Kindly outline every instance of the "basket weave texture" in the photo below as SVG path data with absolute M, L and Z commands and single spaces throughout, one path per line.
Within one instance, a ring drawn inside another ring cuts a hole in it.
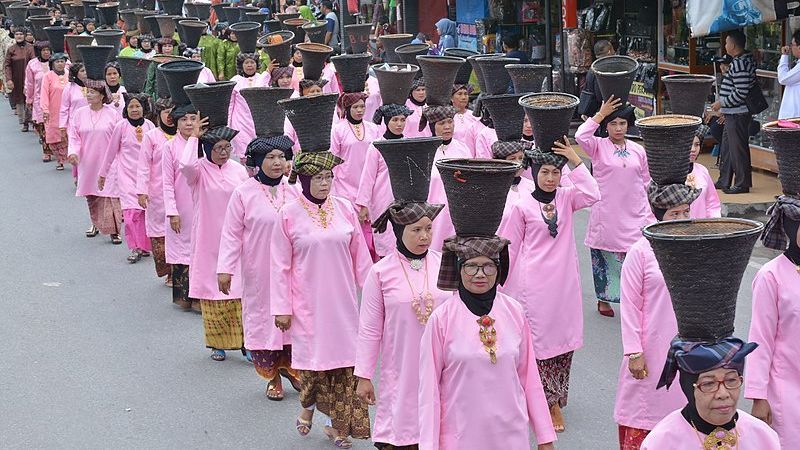
M 443 106 L 450 105 L 453 87 L 457 73 L 460 69 L 464 61 L 462 58 L 442 56 L 428 56 L 425 55 L 416 57 L 417 62 L 423 74 L 425 80 L 426 94 L 426 104 L 433 106 Z
M 435 154 L 442 141 L 440 137 L 424 137 L 392 140 L 380 140 L 372 143 L 381 154 L 387 166 L 394 199 L 398 201 L 423 202 L 427 201 L 430 186 L 431 170 L 433 165 Z
M 647 158 L 650 175 L 655 183 L 662 185 L 667 184 L 681 184 L 685 182 L 687 176 L 692 170 L 692 164 L 689 160 L 693 138 L 702 121 L 699 117 L 684 115 L 677 115 L 672 114 L 647 117 L 636 121 L 636 125 L 641 134 Z
M 579 102 L 578 98 L 570 94 L 550 92 L 529 94 L 520 98 L 519 102 L 524 109 L 532 128 L 535 145 L 543 152 L 550 152 L 554 142 L 560 140 L 569 133 L 569 127 L 571 119 Z
M 195 109 L 204 117 L 208 117 L 208 129 L 213 129 L 222 126 L 226 126 L 228 122 L 228 111 L 230 104 L 231 95 L 236 84 L 234 81 L 222 81 L 209 83 L 204 85 L 200 84 L 185 86 L 184 89 Z
M 598 81 L 603 99 L 608 99 L 612 94 L 616 98 L 621 99 L 623 105 L 627 102 L 632 84 L 639 66 L 639 63 L 634 59 L 627 56 L 614 55 L 600 58 L 592 63 L 591 69 L 595 74 Z

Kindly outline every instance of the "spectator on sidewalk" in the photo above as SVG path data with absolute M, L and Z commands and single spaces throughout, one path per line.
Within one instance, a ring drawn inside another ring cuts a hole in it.
M 439 42 L 437 48 L 437 54 L 443 55 L 445 50 L 449 48 L 458 47 L 458 39 L 456 33 L 457 26 L 455 22 L 447 18 L 443 18 L 435 23 L 435 29 L 439 37 Z
M 502 47 L 506 57 L 511 58 L 519 58 L 519 64 L 528 64 L 530 61 L 527 53 L 519 49 L 519 43 L 520 37 L 515 34 L 511 34 L 503 36 L 502 41 Z
M 796 30 L 792 36 L 791 45 L 782 47 L 781 51 L 782 55 L 778 67 L 778 80 L 781 85 L 785 86 L 779 113 L 779 119 L 786 119 L 800 116 L 800 65 L 795 64 L 792 68 L 790 60 L 793 55 L 796 64 L 798 58 L 800 58 L 800 30 Z
M 322 12 L 325 14 L 325 18 L 328 20 L 327 26 L 327 30 L 325 38 L 325 44 L 336 49 L 339 47 L 339 22 L 337 14 L 333 10 L 333 6 L 332 1 L 326 0 L 321 3 Z

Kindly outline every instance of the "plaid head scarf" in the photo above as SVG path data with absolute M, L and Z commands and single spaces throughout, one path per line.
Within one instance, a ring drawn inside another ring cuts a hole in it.
M 504 159 L 509 156 L 519 152 L 524 152 L 531 148 L 531 143 L 523 141 L 498 141 L 492 144 L 491 148 L 494 159 Z
M 460 262 L 481 256 L 500 261 L 497 281 L 497 285 L 503 285 L 507 277 L 509 266 L 508 240 L 499 236 L 483 237 L 466 237 L 452 236 L 444 240 L 443 247 L 442 262 L 440 268 L 437 285 L 438 289 L 454 291 L 458 289 L 460 280 Z
M 701 189 L 696 189 L 685 184 L 677 184 L 659 185 L 651 181 L 647 189 L 648 199 L 652 207 L 663 210 L 667 210 L 676 206 L 686 204 L 690 204 L 701 194 Z
M 111 94 L 105 81 L 101 80 L 97 80 L 87 79 L 84 83 L 84 87 L 95 90 L 103 95 L 103 103 L 108 104 L 111 100 Z
M 719 368 L 727 368 L 736 370 L 741 374 L 744 368 L 744 361 L 746 356 L 759 346 L 755 343 L 745 343 L 741 339 L 730 337 L 712 343 L 699 341 L 683 341 L 677 335 L 672 341 L 668 352 L 667 359 L 658 383 L 657 390 L 665 386 L 669 389 L 678 371 L 696 375 Z
M 315 85 L 316 85 L 322 88 L 329 82 L 325 79 L 315 80 L 303 79 L 299 81 L 299 87 L 301 95 L 304 90 Z
M 431 204 L 424 202 L 400 202 L 394 201 L 373 223 L 371 227 L 379 233 L 385 232 L 388 222 L 403 226 L 415 223 L 424 217 L 429 217 L 432 221 L 441 211 L 445 205 L 441 204 Z
M 344 162 L 342 159 L 328 151 L 320 152 L 301 152 L 294 157 L 292 170 L 288 180 L 290 184 L 295 184 L 298 175 L 304 175 L 312 177 L 324 170 L 331 170 L 338 165 Z
M 258 137 L 249 143 L 245 152 L 246 160 L 246 165 L 252 167 L 260 167 L 263 160 L 266 155 L 275 149 L 280 150 L 284 153 L 285 158 L 290 161 L 293 157 L 293 153 L 292 149 L 294 142 L 287 136 L 282 135 L 271 137 Z
M 236 58 L 236 66 L 237 74 L 244 77 L 246 76 L 244 72 L 243 65 L 245 61 L 249 59 L 254 61 L 256 65 L 256 71 L 253 75 L 257 74 L 259 63 L 259 57 L 258 53 L 239 53 Z
M 765 227 L 761 237 L 764 247 L 782 251 L 786 249 L 790 241 L 784 230 L 783 223 L 784 217 L 794 221 L 800 221 L 800 199 L 791 196 L 781 195 L 777 200 L 766 212 L 770 217 Z
M 568 161 L 566 158 L 551 151 L 542 151 L 537 148 L 530 148 L 525 150 L 525 159 L 527 164 L 538 165 L 551 165 L 561 169 Z
M 392 117 L 401 115 L 407 117 L 413 114 L 413 111 L 405 105 L 387 104 L 379 107 L 375 112 L 372 119 L 373 123 L 379 124 L 383 121 L 388 122 Z
M 368 95 L 363 92 L 358 92 L 356 93 L 342 93 L 337 101 L 337 105 L 340 110 L 343 118 L 346 115 L 346 111 L 356 103 L 359 101 L 366 101 Z
M 419 77 L 421 78 L 415 78 L 412 83 L 411 90 L 412 91 L 418 88 L 419 87 L 425 87 L 425 82 L 423 77 Z M 411 95 L 409 91 L 409 96 Z
M 456 93 L 460 90 L 466 90 L 467 94 L 470 95 L 473 91 L 473 87 L 469 84 L 454 84 L 452 90 L 451 95 L 453 95 Z
M 240 131 L 232 129 L 225 126 L 220 126 L 207 131 L 200 137 L 200 141 L 213 145 L 222 140 L 227 140 L 225 141 L 231 142 Z
M 292 77 L 294 73 L 294 68 L 290 66 L 284 67 L 277 67 L 270 72 L 271 81 L 272 87 L 278 87 L 278 79 L 284 76 Z
M 418 131 L 423 131 L 429 124 L 434 124 L 448 118 L 454 118 L 456 113 L 454 106 L 426 106 L 423 110 L 420 120 L 419 129 Z

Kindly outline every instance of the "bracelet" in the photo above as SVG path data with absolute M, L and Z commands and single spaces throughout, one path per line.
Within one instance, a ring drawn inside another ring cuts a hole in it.
M 633 361 L 638 359 L 642 357 L 643 356 L 643 352 L 637 352 L 639 353 L 635 353 L 628 355 L 629 359 L 629 361 Z

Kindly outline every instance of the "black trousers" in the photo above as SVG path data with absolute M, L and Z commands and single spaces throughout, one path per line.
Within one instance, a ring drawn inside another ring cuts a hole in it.
M 720 181 L 723 186 L 731 186 L 735 188 L 752 188 L 752 172 L 749 142 L 749 127 L 752 117 L 748 112 L 740 114 L 725 114 L 725 122 L 720 151 Z

